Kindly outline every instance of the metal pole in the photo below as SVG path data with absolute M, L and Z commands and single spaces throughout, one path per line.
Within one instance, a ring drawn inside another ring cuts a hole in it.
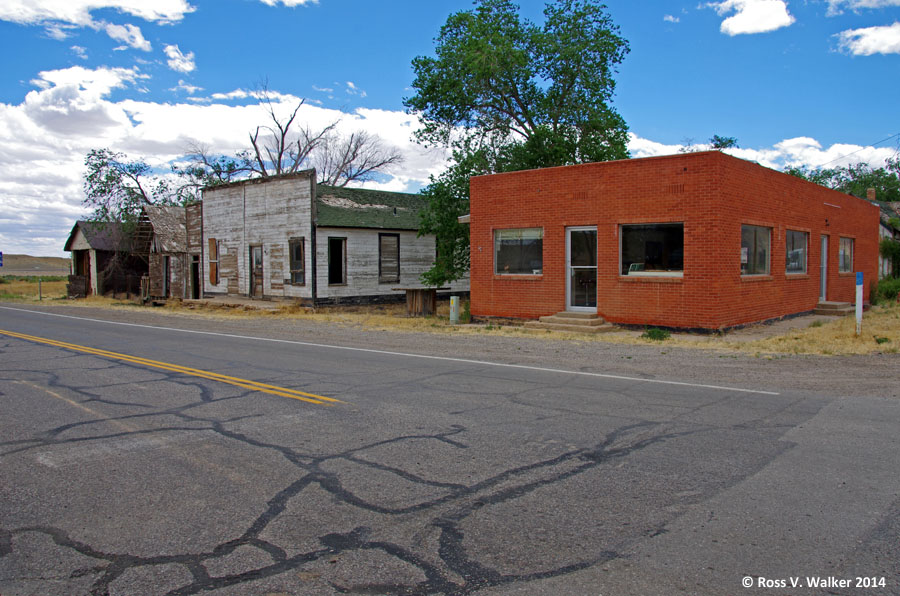
M 450 323 L 455 325 L 459 323 L 459 296 L 451 296 L 450 301 Z
M 38 280 L 39 284 L 39 301 L 42 301 L 42 289 L 41 283 L 42 281 L 40 275 Z
M 857 272 L 856 277 L 856 306 L 855 310 L 856 318 L 856 334 L 858 337 L 861 333 L 861 327 L 863 308 L 863 272 Z

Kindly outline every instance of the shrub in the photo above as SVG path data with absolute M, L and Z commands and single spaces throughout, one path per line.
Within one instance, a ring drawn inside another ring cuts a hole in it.
M 900 292 L 900 278 L 886 278 L 879 281 L 877 288 L 877 295 L 879 299 L 883 299 L 889 301 L 895 300 Z
M 645 330 L 645 331 L 641 336 L 641 338 L 648 339 L 656 341 L 663 341 L 670 338 L 671 334 L 669 330 L 652 327 Z

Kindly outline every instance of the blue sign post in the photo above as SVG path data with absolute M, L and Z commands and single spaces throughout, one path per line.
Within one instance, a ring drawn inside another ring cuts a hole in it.
M 858 337 L 861 333 L 861 326 L 863 307 L 863 272 L 856 272 L 856 334 Z

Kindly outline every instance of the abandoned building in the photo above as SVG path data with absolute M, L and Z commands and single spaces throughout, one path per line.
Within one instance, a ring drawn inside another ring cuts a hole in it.
M 186 207 L 176 206 L 144 206 L 134 233 L 133 252 L 147 263 L 147 297 L 154 299 L 178 298 L 185 299 L 200 297 L 201 220 L 199 204 Z
M 419 214 L 425 203 L 420 195 L 317 185 L 314 169 L 291 174 L 236 182 L 203 189 L 202 233 L 204 254 L 203 295 L 235 295 L 272 299 L 290 299 L 317 304 L 394 301 L 404 297 L 403 288 L 421 286 L 419 276 L 432 267 L 436 254 L 434 236 L 418 236 Z M 468 291 L 467 280 L 451 286 L 450 291 Z
M 66 290 L 69 297 L 83 297 L 91 295 L 100 295 L 110 292 L 118 292 L 138 294 L 140 290 L 140 280 L 146 268 L 142 261 L 131 254 L 131 237 L 121 223 L 112 222 L 76 221 L 64 246 L 64 250 L 72 253 L 72 273 Z
M 470 187 L 471 315 L 531 319 L 559 314 L 560 319 L 586 317 L 622 324 L 704 329 L 720 329 L 812 311 L 821 301 L 854 301 L 857 271 L 864 274 L 866 298 L 878 275 L 879 208 L 867 201 L 716 151 L 712 151 L 497 174 L 472 178 Z

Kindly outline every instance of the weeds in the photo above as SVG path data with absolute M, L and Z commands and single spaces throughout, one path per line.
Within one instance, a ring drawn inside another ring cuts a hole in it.
M 669 330 L 652 327 L 646 329 L 644 333 L 639 337 L 655 341 L 665 341 L 671 337 L 671 333 Z

